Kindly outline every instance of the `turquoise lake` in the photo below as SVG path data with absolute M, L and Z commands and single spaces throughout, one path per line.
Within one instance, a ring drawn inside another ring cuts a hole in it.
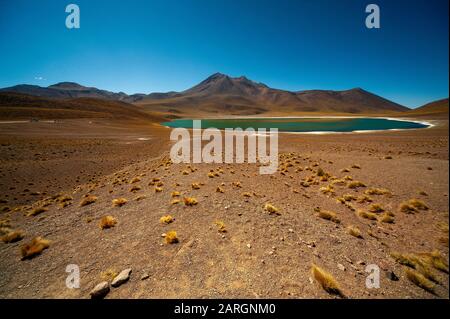
M 412 129 L 425 128 L 429 126 L 425 124 L 415 122 L 381 118 L 244 118 L 238 118 L 234 119 L 201 119 L 202 128 L 215 128 L 219 129 L 232 128 L 254 128 L 255 130 L 259 128 L 277 128 L 282 132 L 342 132 L 365 131 L 381 130 L 404 129 Z M 192 128 L 193 119 L 176 119 L 172 121 L 162 123 L 162 125 L 175 128 L 179 127 L 186 128 Z

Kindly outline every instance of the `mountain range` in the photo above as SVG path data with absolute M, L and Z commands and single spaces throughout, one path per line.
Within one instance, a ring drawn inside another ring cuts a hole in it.
M 376 113 L 407 112 L 411 109 L 360 88 L 355 88 L 341 91 L 323 90 L 290 91 L 271 88 L 262 83 L 253 81 L 244 76 L 234 77 L 219 73 L 215 73 L 193 87 L 181 92 L 138 94 L 129 95 L 122 92 L 112 92 L 92 87 L 88 87 L 72 82 L 62 82 L 46 87 L 26 84 L 0 89 L 0 93 L 24 94 L 45 99 L 69 100 L 74 99 L 98 99 L 116 102 L 132 104 L 148 111 L 168 113 L 175 117 L 195 113 L 245 115 L 255 115 L 265 113 L 289 113 L 312 112 L 339 113 Z

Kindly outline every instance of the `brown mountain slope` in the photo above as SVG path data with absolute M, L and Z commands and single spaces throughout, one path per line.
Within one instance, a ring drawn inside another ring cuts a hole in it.
M 289 113 L 312 112 L 341 113 L 377 113 L 406 112 L 410 109 L 359 88 L 341 91 L 321 90 L 314 90 L 293 92 L 271 88 L 264 84 L 250 80 L 244 76 L 238 77 L 231 77 L 217 72 L 191 88 L 181 92 L 175 92 L 128 95 L 122 92 L 116 93 L 91 87 L 87 87 L 71 82 L 63 82 L 46 87 L 31 85 L 18 85 L 10 88 L 0 89 L 0 93 L 7 91 L 28 94 L 45 98 L 78 98 L 82 97 L 95 98 L 139 104 L 151 111 L 169 112 L 174 116 L 187 116 L 192 113 L 246 115 L 253 115 L 265 113 Z
M 255 82 L 243 77 L 233 78 L 223 74 L 216 73 L 192 88 L 179 93 L 162 94 L 143 97 L 135 102 L 150 109 L 167 112 L 198 113 L 209 113 L 241 115 L 250 115 L 271 112 L 311 112 L 356 113 L 379 113 L 400 112 L 410 110 L 405 107 L 366 91 L 358 88 L 344 91 L 334 91 L 316 90 L 293 92 L 270 88 L 264 84 Z
M 42 118 L 48 119 L 73 118 L 96 118 L 133 119 L 156 121 L 162 120 L 162 117 L 146 111 L 141 107 L 123 102 L 91 98 L 61 99 L 51 99 L 10 92 L 0 92 L 0 119 L 19 119 Z
M 410 113 L 419 114 L 436 114 L 443 113 L 441 114 L 447 113 L 448 115 L 449 109 L 449 99 L 447 98 L 443 99 L 426 104 L 420 107 L 410 111 Z

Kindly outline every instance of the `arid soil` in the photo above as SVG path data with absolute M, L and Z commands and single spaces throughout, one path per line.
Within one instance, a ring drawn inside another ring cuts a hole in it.
M 17 242 L 0 244 L 0 298 L 88 298 L 94 286 L 127 268 L 133 268 L 129 281 L 110 291 L 106 298 L 340 298 L 324 288 L 310 270 L 313 264 L 332 275 L 343 296 L 350 298 L 448 298 L 448 205 L 448 116 L 423 117 L 437 125 L 433 128 L 379 133 L 312 135 L 279 134 L 280 163 L 278 172 L 272 175 L 260 175 L 256 164 L 171 164 L 169 157 L 169 129 L 154 124 L 117 122 L 113 120 L 87 119 L 29 123 L 0 123 L 0 206 L 0 225 L 4 232 L 21 229 L 25 236 Z M 50 241 L 49 247 L 33 258 L 21 260 L 21 247 L 38 235 Z M 70 263 L 80 267 L 81 283 L 79 290 L 66 288 L 66 267 Z M 366 288 L 366 266 L 373 264 L 380 268 L 380 288 Z M 109 214 L 118 221 L 112 228 L 100 229 L 100 220 Z M 178 242 L 169 245 L 163 235 L 176 230 Z M 97 197 L 93 203 L 80 205 L 88 194 Z M 121 206 L 114 206 L 112 200 L 124 197 L 128 201 Z M 349 234 L 350 225 L 360 230 L 360 238 Z M 191 206 L 184 204 L 184 198 L 195 198 L 199 203 Z M 169 224 L 161 223 L 160 218 L 169 215 L 175 219 Z

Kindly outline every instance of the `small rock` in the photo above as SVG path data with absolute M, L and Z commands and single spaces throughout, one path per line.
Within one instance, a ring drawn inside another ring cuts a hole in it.
M 287 230 L 291 233 L 293 233 L 293 229 L 291 228 Z
M 105 282 L 102 282 L 97 285 L 91 290 L 90 295 L 92 299 L 99 299 L 103 298 L 107 295 L 110 290 L 109 284 L 107 281 L 103 281 Z
M 339 263 L 337 264 L 338 268 L 342 271 L 345 271 L 346 270 L 345 266 Z
M 149 278 L 151 276 L 147 273 L 144 273 L 141 277 L 140 279 L 143 280 L 145 280 Z
M 247 244 L 247 246 L 246 244 L 247 248 L 251 249 L 249 248 L 251 248 L 251 244 Z
M 117 287 L 126 282 L 129 278 L 132 271 L 131 267 L 120 272 L 113 280 L 111 284 L 113 287 Z
M 399 279 L 397 275 L 392 271 L 388 271 L 387 274 L 387 278 L 393 281 L 398 281 Z
M 359 265 L 366 265 L 366 263 L 365 262 L 360 260 L 360 261 L 355 262 Z

